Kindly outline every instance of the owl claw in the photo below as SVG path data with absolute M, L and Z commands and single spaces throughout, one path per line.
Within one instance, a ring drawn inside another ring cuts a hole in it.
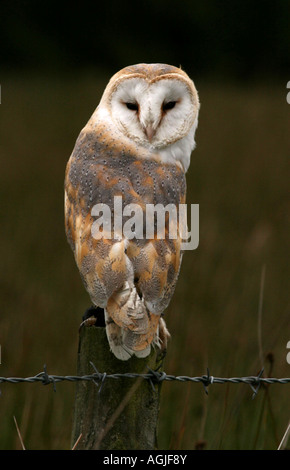
M 165 358 L 167 353 L 167 349 L 165 348 L 163 349 L 159 349 L 158 352 L 157 359 L 158 357 L 157 361 L 162 363 L 163 362 Z
M 96 324 L 97 320 L 94 316 L 92 316 L 82 321 L 79 327 L 79 330 L 80 332 L 81 328 L 85 327 L 94 326 Z
M 79 327 L 79 332 L 83 326 L 88 327 L 92 326 L 105 327 L 104 315 L 104 311 L 102 308 L 93 306 L 86 310 L 86 311 L 83 316 L 82 321 Z

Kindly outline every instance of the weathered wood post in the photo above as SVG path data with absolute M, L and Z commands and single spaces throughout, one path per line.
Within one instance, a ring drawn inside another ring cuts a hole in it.
M 157 431 L 161 383 L 153 384 L 142 378 L 119 378 L 105 380 L 99 394 L 99 389 L 93 381 L 81 381 L 76 383 L 75 407 L 73 421 L 72 443 L 74 444 L 81 434 L 77 449 L 88 450 L 96 449 L 125 450 L 155 449 L 157 445 Z M 162 363 L 160 351 L 152 349 L 150 356 L 141 360 L 135 356 L 127 361 L 117 360 L 110 350 L 104 327 L 91 326 L 81 328 L 80 333 L 77 367 L 77 375 L 89 375 L 94 373 L 91 361 L 99 372 L 108 374 L 123 373 L 148 373 L 148 367 L 155 371 Z

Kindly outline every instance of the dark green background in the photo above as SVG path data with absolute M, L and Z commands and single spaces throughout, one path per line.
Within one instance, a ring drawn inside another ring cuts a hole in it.
M 113 72 L 127 65 L 139 62 L 160 62 L 180 65 L 191 74 L 210 77 L 217 75 L 227 78 L 243 79 L 266 78 L 270 75 L 280 77 L 288 73 L 290 64 L 289 43 L 289 2 L 283 0 L 254 2 L 250 1 L 210 0 L 200 1 L 150 0 L 134 2 L 127 0 L 112 0 L 105 2 L 60 2 L 53 0 L 49 2 L 32 1 L 4 1 L 1 5 L 1 21 L 0 38 L 1 50 L 0 65 L 14 68 L 25 67 L 57 69 L 87 67 L 101 67 Z

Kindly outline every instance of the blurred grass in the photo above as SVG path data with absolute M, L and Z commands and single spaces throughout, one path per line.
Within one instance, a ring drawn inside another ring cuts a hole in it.
M 290 149 L 289 135 L 290 109 L 286 102 L 285 83 L 249 86 L 205 83 L 195 83 L 200 93 L 201 109 L 196 148 L 188 175 L 188 203 L 200 203 L 200 244 L 197 250 L 185 254 L 175 295 L 166 313 L 167 323 L 172 335 L 165 366 L 166 373 L 178 375 L 203 375 L 208 367 L 213 376 L 256 375 L 261 368 L 257 333 L 259 296 L 262 267 L 266 266 L 262 324 L 262 343 L 266 372 L 278 377 L 289 376 L 289 366 L 286 361 L 286 345 L 289 340 L 289 268 L 288 251 L 289 229 L 288 165 Z M 48 373 L 66 375 L 75 374 L 79 324 L 83 313 L 91 303 L 82 284 L 64 234 L 63 211 L 63 183 L 65 166 L 79 132 L 94 110 L 108 78 L 89 71 L 77 76 L 9 75 L 1 76 L 2 102 L 0 107 L 1 209 L 0 343 L 2 348 L 1 376 L 29 376 L 41 371 L 47 363 Z M 250 387 L 243 385 L 213 385 L 206 396 L 201 384 L 163 383 L 158 445 L 162 449 L 193 449 L 200 446 L 209 449 L 276 449 L 289 421 L 289 385 L 275 385 L 260 391 L 253 401 Z M 0 449 L 20 449 L 20 444 L 12 417 L 16 417 L 25 446 L 29 449 L 70 449 L 74 384 L 63 383 L 56 386 L 57 390 L 37 384 L 1 385 L 0 410 Z

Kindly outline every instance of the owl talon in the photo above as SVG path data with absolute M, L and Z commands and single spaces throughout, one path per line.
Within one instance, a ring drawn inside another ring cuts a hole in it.
M 92 326 L 105 327 L 104 312 L 103 308 L 93 306 L 88 309 L 87 309 L 82 318 L 83 321 L 81 323 L 79 327 L 79 331 L 83 326 L 88 327 Z
M 97 318 L 93 316 L 90 317 L 82 321 L 79 327 L 79 331 L 80 331 L 82 327 L 87 327 L 94 326 L 96 324 L 97 320 Z
M 157 357 L 157 361 L 162 363 L 164 360 L 166 356 L 167 352 L 167 348 L 163 348 L 165 349 L 159 349 L 158 352 Z

